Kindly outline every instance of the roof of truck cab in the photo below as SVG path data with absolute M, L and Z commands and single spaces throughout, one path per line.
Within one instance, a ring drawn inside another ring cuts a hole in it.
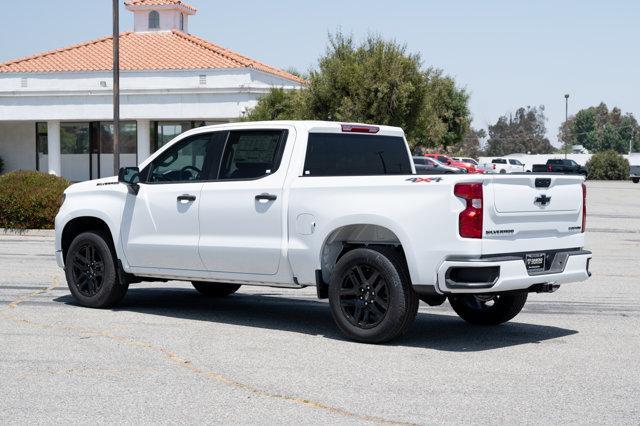
M 258 128 L 262 126 L 271 128 L 279 126 L 290 126 L 300 128 L 311 133 L 342 133 L 342 125 L 363 126 L 374 126 L 380 129 L 378 132 L 372 134 L 403 137 L 405 136 L 402 128 L 398 127 L 382 125 L 361 123 L 321 121 L 313 120 L 275 120 L 271 121 L 253 121 L 218 124 L 202 127 L 195 130 L 211 129 L 209 130 L 236 128 L 240 129 L 245 128 Z M 365 133 L 355 133 L 358 134 L 367 134 Z

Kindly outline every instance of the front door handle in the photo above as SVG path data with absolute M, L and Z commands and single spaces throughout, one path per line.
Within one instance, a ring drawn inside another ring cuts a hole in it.
M 196 200 L 196 196 L 194 195 L 188 194 L 178 195 L 177 200 L 180 202 L 186 201 L 188 202 L 192 202 Z
M 255 198 L 258 201 L 275 201 L 277 198 L 277 196 L 273 194 L 270 194 L 264 193 L 262 194 L 256 195 Z

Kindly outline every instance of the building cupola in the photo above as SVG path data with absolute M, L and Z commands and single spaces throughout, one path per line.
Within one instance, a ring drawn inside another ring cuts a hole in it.
M 166 31 L 177 30 L 188 33 L 188 17 L 197 13 L 197 9 L 180 0 L 126 0 L 125 5 L 128 10 L 134 13 L 134 32 L 161 31 Z

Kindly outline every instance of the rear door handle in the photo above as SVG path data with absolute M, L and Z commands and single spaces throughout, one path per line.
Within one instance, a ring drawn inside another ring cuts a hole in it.
M 277 196 L 273 194 L 270 194 L 264 193 L 262 194 L 256 195 L 255 198 L 258 201 L 275 201 L 277 198 Z
M 196 200 L 196 196 L 195 195 L 187 194 L 182 194 L 184 195 L 179 195 L 177 198 L 178 201 L 181 202 L 183 201 L 192 202 Z

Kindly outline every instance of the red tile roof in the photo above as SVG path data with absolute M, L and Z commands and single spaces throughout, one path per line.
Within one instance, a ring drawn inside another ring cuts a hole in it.
M 129 0 L 124 2 L 126 6 L 165 6 L 170 5 L 181 6 L 194 12 L 198 11 L 196 8 L 187 4 L 180 0 Z
M 120 34 L 120 63 L 122 71 L 153 70 L 175 70 L 198 69 L 252 68 L 300 83 L 305 80 L 289 73 L 254 60 L 190 34 L 175 30 L 163 32 L 128 32 Z M 112 69 L 112 37 L 110 36 L 80 44 L 0 64 L 0 73 L 29 73 L 107 71 Z

